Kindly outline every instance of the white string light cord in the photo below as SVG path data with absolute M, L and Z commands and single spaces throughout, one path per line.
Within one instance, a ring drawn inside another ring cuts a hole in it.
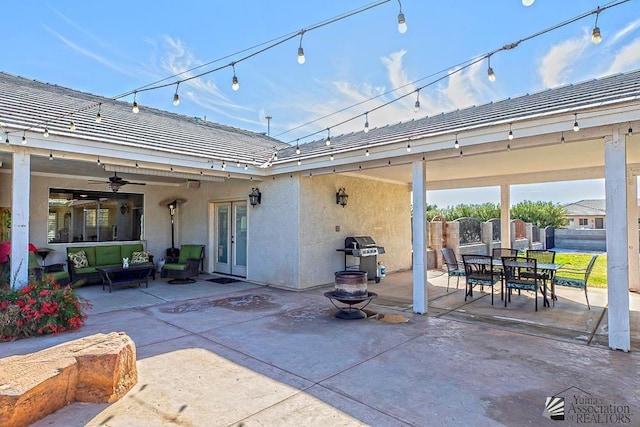
M 433 85 L 447 78 L 451 75 L 458 73 L 471 66 L 486 59 L 499 52 L 513 49 L 517 47 L 522 43 L 543 35 L 588 17 L 595 14 L 597 19 L 600 13 L 606 10 L 623 4 L 632 0 L 614 0 L 609 3 L 559 23 L 514 42 L 473 58 L 442 69 L 436 72 L 398 87 L 394 88 L 375 96 L 295 127 L 274 136 L 277 137 L 312 124 L 364 104 L 368 102 L 385 96 L 425 80 L 443 73 L 448 73 L 417 88 L 411 92 L 407 93 L 357 115 L 299 138 L 287 142 L 290 144 L 296 143 L 296 146 L 300 146 L 300 140 L 306 139 L 357 119 L 364 117 L 366 129 L 369 129 L 368 114 L 383 108 L 400 100 L 418 93 L 423 89 Z M 495 79 L 495 75 L 489 64 L 488 71 L 488 79 Z M 594 29 L 594 34 L 600 34 L 597 25 Z M 592 40 L 595 44 L 600 42 L 593 39 L 593 35 Z M 417 100 L 416 104 L 420 105 Z

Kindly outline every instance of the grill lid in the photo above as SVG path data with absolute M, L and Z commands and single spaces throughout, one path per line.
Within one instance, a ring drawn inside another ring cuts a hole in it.
M 359 249 L 371 247 L 375 247 L 376 245 L 374 240 L 369 236 L 353 236 L 345 238 L 345 248 L 354 249 Z M 355 247 L 354 245 L 355 242 Z

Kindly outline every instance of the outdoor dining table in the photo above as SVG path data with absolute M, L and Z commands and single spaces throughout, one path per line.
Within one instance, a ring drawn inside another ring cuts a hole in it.
M 556 298 L 555 292 L 555 287 L 553 279 L 556 271 L 563 267 L 564 264 L 550 263 L 537 263 L 537 269 L 545 272 L 549 272 L 548 280 L 551 284 L 551 300 L 554 301 L 554 306 Z M 543 279 L 544 288 L 543 292 L 544 298 L 543 306 L 549 307 L 550 305 L 546 292 L 547 286 L 547 280 Z M 493 259 L 492 263 L 494 267 L 502 267 L 502 259 Z

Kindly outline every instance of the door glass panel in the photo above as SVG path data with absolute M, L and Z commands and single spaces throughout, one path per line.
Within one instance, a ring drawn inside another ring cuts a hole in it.
M 235 265 L 246 266 L 247 264 L 246 260 L 247 256 L 247 207 L 245 203 L 244 205 L 236 205 L 235 216 L 235 252 Z
M 229 218 L 229 206 L 219 206 L 217 212 L 218 216 L 217 221 L 218 242 L 217 261 L 219 263 L 228 263 L 228 250 L 229 244 L 228 240 L 229 232 L 228 228 Z

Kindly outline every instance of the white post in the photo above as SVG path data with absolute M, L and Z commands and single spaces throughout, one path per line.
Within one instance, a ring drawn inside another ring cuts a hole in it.
M 628 264 L 627 182 L 626 175 L 626 155 L 624 139 L 621 140 L 618 130 L 614 129 L 612 137 L 605 140 L 604 147 L 605 174 L 606 212 L 607 276 L 608 302 L 608 331 L 610 348 L 626 351 L 630 351 L 630 323 L 628 281 L 629 277 Z
M 427 313 L 428 308 L 427 279 L 427 257 L 426 244 L 428 241 L 426 218 L 426 166 L 424 161 L 414 161 L 412 165 L 413 219 L 412 227 L 413 241 L 413 312 L 421 314 Z
M 11 285 L 14 289 L 21 288 L 27 285 L 28 279 L 28 254 L 29 234 L 30 178 L 30 155 L 26 149 L 20 149 L 13 153 L 12 182 L 12 216 L 11 239 L 11 258 L 10 281 Z
M 628 171 L 627 182 L 627 210 L 628 232 L 628 249 L 629 277 L 629 289 L 635 292 L 640 292 L 640 254 L 638 246 L 640 240 L 638 225 L 638 208 L 637 185 L 637 177 Z
M 506 184 L 500 186 L 501 224 L 501 233 L 500 246 L 506 248 L 511 247 L 510 205 L 510 185 Z

